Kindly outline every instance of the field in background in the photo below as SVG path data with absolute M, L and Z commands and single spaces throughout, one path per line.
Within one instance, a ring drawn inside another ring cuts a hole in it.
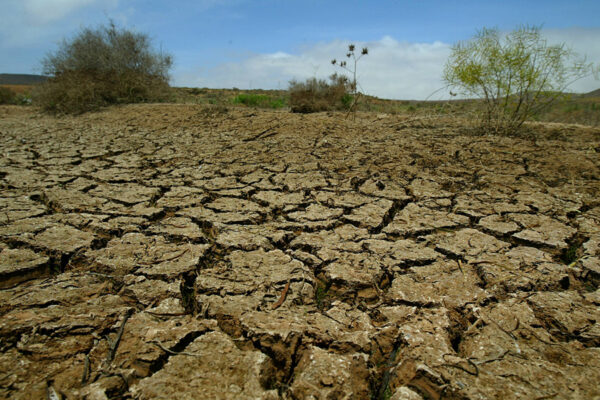
M 262 90 L 218 89 L 173 87 L 173 101 L 177 103 L 196 104 L 210 104 L 222 106 L 253 106 L 261 108 L 289 108 L 289 93 L 285 90 Z M 480 102 L 473 100 L 430 101 L 380 99 L 372 96 L 363 96 L 359 103 L 358 110 L 393 114 L 413 114 L 417 117 L 442 114 L 457 114 L 466 116 L 476 110 L 480 106 Z M 600 126 L 600 91 L 594 91 L 589 94 L 573 95 L 567 100 L 560 101 L 544 112 L 534 117 L 534 121 L 571 123 L 594 126 Z
M 30 85 L 11 85 L 7 84 L 5 85 L 0 85 L 0 87 L 5 87 L 13 91 L 18 94 L 28 94 L 31 92 L 32 86 Z
M 175 103 L 196 104 L 209 104 L 230 107 L 234 106 L 251 107 L 270 109 L 284 109 L 289 108 L 289 94 L 287 90 L 267 90 L 257 89 L 251 90 L 229 89 L 190 88 L 184 87 L 174 87 L 171 101 Z M 476 100 L 430 101 L 406 100 L 395 100 L 383 99 L 372 96 L 363 96 L 358 106 L 358 110 L 392 114 L 411 114 L 417 117 L 422 117 L 441 114 L 467 116 L 474 111 L 481 104 Z M 534 121 L 570 123 L 594 126 L 600 126 L 600 91 L 596 90 L 587 94 L 572 95 L 569 99 L 557 102 L 549 109 L 534 117 Z M 29 96 L 33 87 L 32 85 L 0 85 L 9 88 L 18 94 Z

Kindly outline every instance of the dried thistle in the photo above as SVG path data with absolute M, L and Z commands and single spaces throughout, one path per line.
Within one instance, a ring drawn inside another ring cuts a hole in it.
M 358 88 L 357 75 L 357 63 L 363 56 L 368 55 L 368 47 L 362 47 L 360 55 L 355 54 L 356 45 L 350 43 L 348 47 L 348 51 L 345 56 L 353 61 L 353 68 L 349 68 L 346 61 L 340 61 L 339 64 L 336 58 L 331 61 L 332 65 L 336 65 L 352 74 L 352 79 L 349 84 L 349 88 L 350 88 L 353 99 L 352 103 L 350 106 L 350 111 L 354 112 L 356 108 L 357 101 L 359 96 Z

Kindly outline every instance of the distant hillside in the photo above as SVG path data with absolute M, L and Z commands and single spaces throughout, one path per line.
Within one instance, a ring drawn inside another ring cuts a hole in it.
M 30 85 L 34 84 L 41 83 L 47 80 L 47 77 L 41 75 L 25 74 L 0 74 L 0 85 L 4 84 L 5 85 Z
M 584 97 L 600 97 L 600 88 L 593 91 L 587 93 L 582 96 Z

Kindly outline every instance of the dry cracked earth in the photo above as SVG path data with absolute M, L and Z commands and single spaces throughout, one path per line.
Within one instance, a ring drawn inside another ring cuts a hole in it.
M 564 125 L 536 125 L 537 139 L 469 135 L 456 120 L 417 121 L 403 116 L 360 114 L 355 121 L 340 114 L 295 115 L 284 112 L 177 105 L 135 105 L 60 120 L 17 107 L 0 107 L 0 397 L 18 399 L 406 399 L 587 399 L 600 398 L 600 129 Z

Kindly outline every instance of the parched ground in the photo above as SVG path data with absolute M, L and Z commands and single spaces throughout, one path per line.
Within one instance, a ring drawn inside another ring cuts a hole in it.
M 183 105 L 137 105 L 61 119 L 39 115 L 28 108 L 0 107 L 0 398 L 264 399 L 590 399 L 600 397 L 600 130 L 566 125 L 537 125 L 537 140 L 468 135 L 456 120 L 411 120 L 405 116 L 362 114 L 354 121 L 341 114 L 302 115 L 237 108 L 232 110 Z

